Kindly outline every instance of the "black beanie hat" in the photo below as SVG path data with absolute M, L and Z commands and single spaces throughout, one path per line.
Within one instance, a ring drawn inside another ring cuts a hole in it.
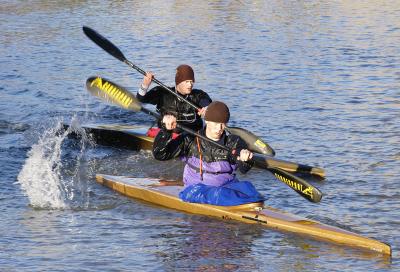
M 175 80 L 176 86 L 180 83 L 186 80 L 192 80 L 194 83 L 195 79 L 194 76 L 194 72 L 192 68 L 188 65 L 184 64 L 177 66 Z
M 228 123 L 230 116 L 229 107 L 228 109 L 227 105 L 222 102 L 218 101 L 215 101 L 208 105 L 204 118 L 206 121 L 210 121 L 218 123 Z

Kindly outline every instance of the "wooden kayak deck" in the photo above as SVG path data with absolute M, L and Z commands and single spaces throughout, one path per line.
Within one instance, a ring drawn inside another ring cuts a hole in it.
M 236 206 L 218 206 L 203 204 L 184 202 L 177 196 L 183 187 L 174 185 L 168 185 L 168 181 L 161 181 L 157 179 L 128 177 L 124 176 L 114 176 L 98 174 L 96 177 L 97 182 L 129 197 L 139 199 L 166 207 L 190 213 L 217 217 L 227 220 L 235 220 L 253 224 L 260 224 L 269 228 L 309 236 L 316 239 L 357 248 L 374 251 L 391 256 L 391 246 L 381 242 L 370 238 L 364 237 L 355 233 L 331 226 L 312 220 L 304 218 L 266 206 L 261 203 L 253 203 Z M 170 184 L 176 184 L 175 181 Z

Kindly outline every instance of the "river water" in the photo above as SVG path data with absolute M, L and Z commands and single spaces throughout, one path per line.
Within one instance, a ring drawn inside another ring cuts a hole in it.
M 0 4 L 1 44 L 0 67 L 0 172 L 0 271 L 7 271 L 273 271 L 400 271 L 400 192 L 398 188 L 400 161 L 400 1 L 155 1 L 5 1 Z M 252 226 L 169 210 L 126 198 L 95 183 L 95 173 L 174 178 L 180 178 L 182 166 L 179 162 L 156 162 L 148 152 L 135 152 L 93 145 L 89 139 L 73 140 L 57 132 L 62 124 L 117 123 L 151 125 L 151 118 L 141 113 L 132 113 L 104 103 L 89 95 L 84 86 L 87 77 L 98 75 L 113 80 L 135 93 L 143 76 L 105 52 L 85 37 L 81 30 L 83 25 L 90 26 L 115 43 L 128 59 L 143 69 L 153 71 L 161 82 L 172 86 L 176 66 L 184 62 L 195 67 L 196 87 L 207 91 L 214 100 L 223 100 L 231 107 L 231 125 L 243 127 L 259 135 L 276 150 L 278 158 L 321 167 L 327 171 L 326 181 L 310 180 L 325 194 L 320 204 L 309 203 L 265 171 L 254 169 L 241 178 L 251 180 L 260 191 L 268 197 L 267 204 L 279 209 L 341 227 L 392 244 L 392 258 Z

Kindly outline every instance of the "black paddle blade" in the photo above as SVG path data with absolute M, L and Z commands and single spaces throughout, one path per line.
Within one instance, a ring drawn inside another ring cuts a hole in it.
M 236 135 L 243 139 L 247 144 L 248 145 L 248 149 L 254 152 L 271 156 L 275 156 L 275 151 L 266 143 L 259 137 L 254 134 L 251 132 L 241 128 L 235 127 L 227 127 L 226 129 L 232 134 Z
M 280 169 L 276 168 L 269 168 L 268 170 L 272 172 L 277 179 L 278 179 L 290 187 L 299 194 L 303 197 L 311 202 L 317 203 L 320 202 L 320 201 L 322 197 L 322 193 L 316 188 L 311 185 L 306 181 L 305 180 L 300 178 Z
M 107 39 L 97 32 L 89 27 L 83 26 L 83 31 L 87 37 L 107 52 L 124 63 L 127 60 L 121 51 L 112 43 Z
M 114 104 L 126 109 L 135 111 L 137 112 L 142 110 L 141 104 L 134 95 L 124 88 L 106 79 L 99 77 L 90 77 L 86 82 L 86 86 L 88 91 L 93 95 L 109 103 Z

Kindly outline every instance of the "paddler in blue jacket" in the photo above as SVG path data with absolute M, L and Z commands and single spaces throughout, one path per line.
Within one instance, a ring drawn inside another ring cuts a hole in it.
M 185 201 L 192 202 L 228 206 L 263 201 L 264 199 L 256 190 L 250 182 L 244 181 L 239 181 L 236 177 L 235 172 L 238 168 L 243 174 L 250 170 L 253 164 L 252 158 L 253 154 L 248 150 L 246 144 L 240 137 L 225 133 L 225 127 L 229 120 L 230 114 L 228 107 L 222 102 L 214 101 L 208 106 L 204 117 L 206 125 L 199 133 L 213 141 L 217 142 L 228 147 L 232 153 L 198 137 L 185 133 L 180 134 L 177 138 L 172 139 L 172 132 L 176 127 L 177 120 L 175 116 L 171 115 L 165 115 L 162 119 L 163 127 L 160 132 L 156 137 L 153 146 L 153 155 L 158 160 L 167 160 L 179 157 L 186 162 L 183 175 L 183 180 L 185 188 L 180 194 L 180 198 Z
M 197 131 L 203 127 L 203 122 L 201 117 L 204 115 L 206 108 L 212 101 L 207 93 L 199 89 L 193 89 L 195 78 L 193 69 L 189 65 L 184 64 L 177 66 L 175 80 L 175 87 L 169 89 L 174 91 L 200 108 L 199 112 L 184 101 L 175 96 L 160 86 L 154 87 L 148 91 L 154 76 L 153 72 L 147 72 L 139 89 L 137 95 L 138 100 L 143 103 L 148 103 L 156 105 L 158 112 L 163 116 L 166 114 L 172 114 L 177 118 L 177 122 L 193 130 Z M 159 127 L 162 127 L 159 122 Z

